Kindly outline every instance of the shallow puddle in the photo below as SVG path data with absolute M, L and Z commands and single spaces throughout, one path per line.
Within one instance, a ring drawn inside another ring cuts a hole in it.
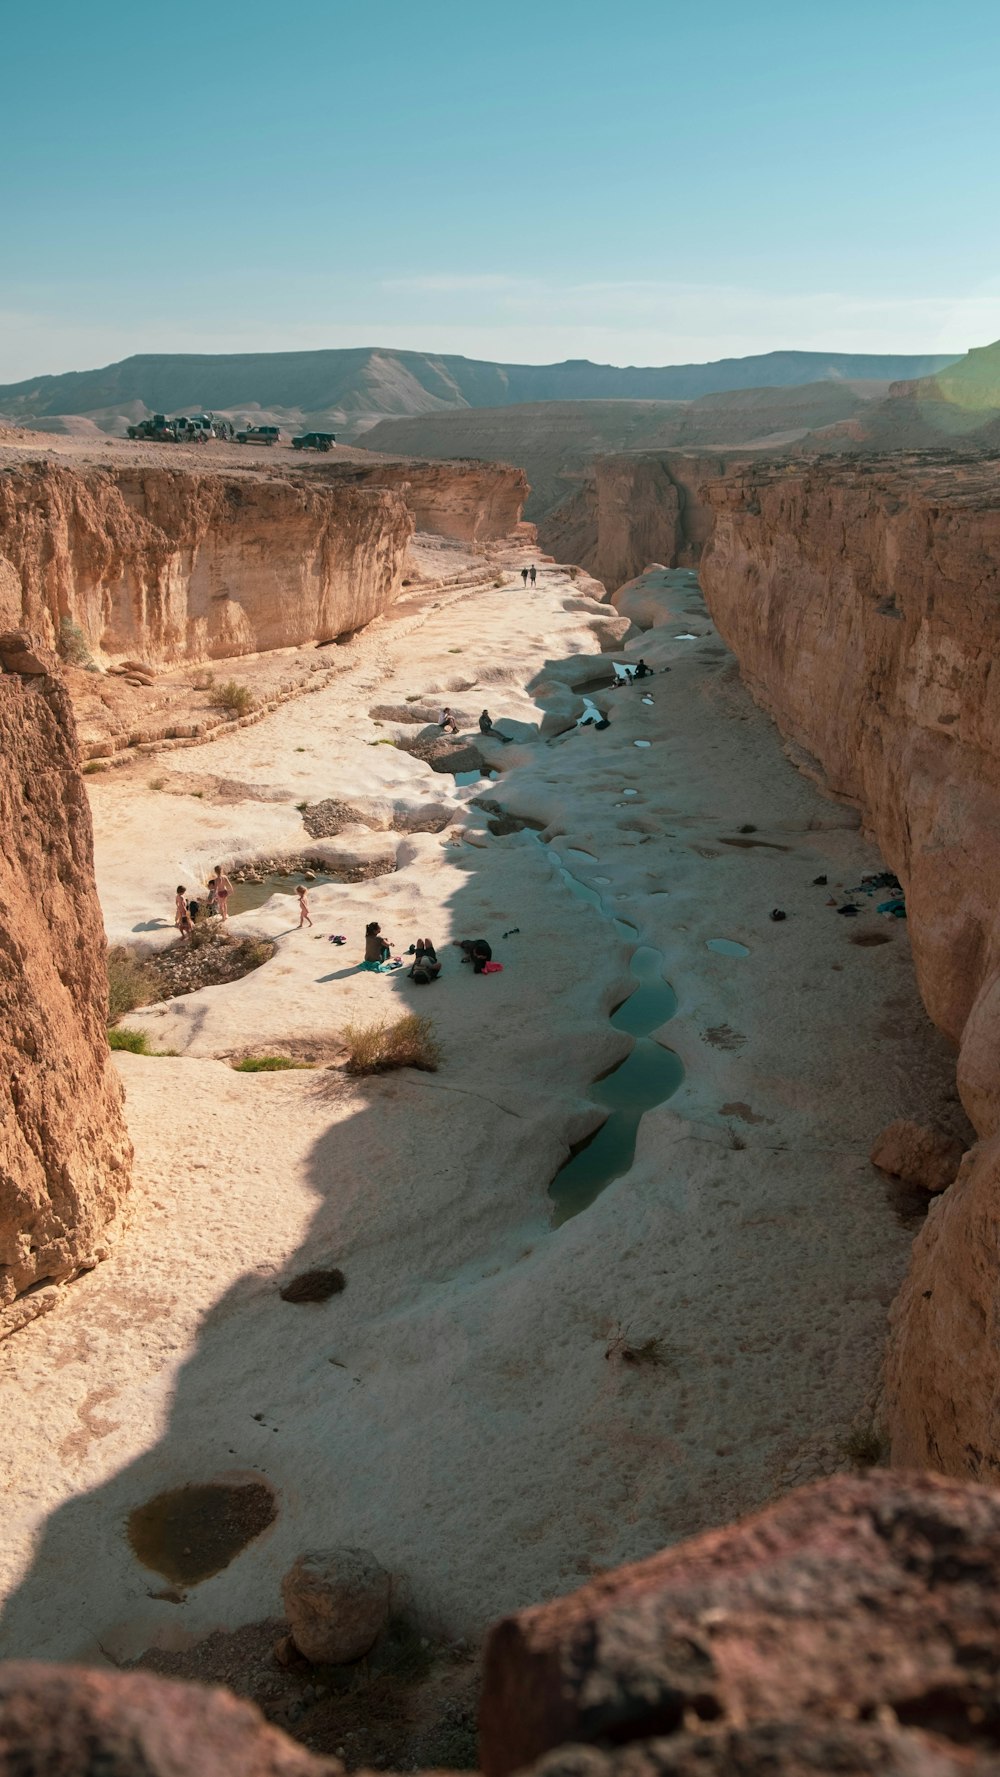
M 231 916 L 259 909 L 276 893 L 293 899 L 298 885 L 305 884 L 308 890 L 336 880 L 334 877 L 318 872 L 307 878 L 303 873 L 280 874 L 276 873 L 267 876 L 258 882 L 234 882 L 227 910 Z
M 735 957 L 744 957 L 750 954 L 749 948 L 737 941 L 724 938 L 713 938 L 706 941 L 706 948 L 718 954 Z
M 556 1174 L 548 1190 L 554 1201 L 552 1224 L 556 1228 L 589 1206 L 606 1186 L 631 1168 L 639 1124 L 645 1112 L 672 1096 L 685 1078 L 680 1057 L 651 1039 L 650 1033 L 674 1016 L 677 1008 L 676 994 L 662 974 L 663 955 L 652 946 L 639 945 L 630 959 L 630 971 L 637 986 L 611 1016 L 612 1027 L 637 1039 L 633 1048 L 618 1066 L 590 1089 L 589 1098 L 608 1109 L 608 1118 Z M 551 855 L 568 890 L 609 919 L 618 935 L 627 938 L 637 936 L 637 926 L 614 915 L 597 889 L 575 877 L 553 850 Z
M 232 1560 L 273 1522 L 278 1511 L 272 1490 L 263 1482 L 236 1483 L 193 1484 L 163 1493 L 130 1512 L 127 1528 L 128 1542 L 141 1564 L 180 1586 L 194 1585 L 226 1568 Z

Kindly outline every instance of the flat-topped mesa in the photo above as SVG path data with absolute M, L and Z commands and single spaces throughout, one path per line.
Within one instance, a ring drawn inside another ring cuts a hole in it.
M 25 635 L 0 634 L 0 1338 L 52 1303 L 39 1284 L 65 1281 L 104 1258 L 129 1186 L 132 1149 L 123 1122 L 122 1091 L 111 1063 L 106 1034 L 107 988 L 104 934 L 94 878 L 90 813 L 78 764 L 72 711 L 53 656 L 33 647 Z
M 753 466 L 704 488 L 717 522 L 701 568 L 708 605 L 754 696 L 774 717 L 790 742 L 793 757 L 834 794 L 857 804 L 903 885 L 919 986 L 931 1017 L 959 1046 L 958 1081 L 965 1108 L 985 1143 L 966 1160 L 958 1180 L 936 1203 L 915 1246 L 913 1268 L 896 1309 L 889 1369 L 890 1408 L 896 1460 L 993 1478 L 1000 1472 L 1000 1427 L 993 1409 L 1000 1386 L 998 1232 L 1000 1228 L 1000 705 L 1000 461 L 921 455 Z
M 90 468 L 78 471 L 43 462 L 0 471 L 0 627 L 23 626 L 52 644 L 74 624 L 95 656 L 104 660 L 136 656 L 157 664 L 230 657 L 327 640 L 365 625 L 391 605 L 401 588 L 405 550 L 415 526 L 402 495 L 391 488 L 158 468 Z

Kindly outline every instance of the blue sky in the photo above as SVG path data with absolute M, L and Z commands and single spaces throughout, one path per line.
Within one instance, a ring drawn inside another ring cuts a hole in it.
M 1000 8 L 974 0 L 838 0 L 717 0 L 710 6 L 664 0 L 502 0 L 501 4 L 340 0 L 174 0 L 156 5 L 45 0 L 6 10 L 0 79 L 6 151 L 0 198 L 0 381 L 104 363 L 136 351 L 271 350 L 378 344 L 528 362 L 583 356 L 614 363 L 675 363 L 781 348 L 879 351 L 960 350 L 1000 336 L 1000 236 L 996 227 Z

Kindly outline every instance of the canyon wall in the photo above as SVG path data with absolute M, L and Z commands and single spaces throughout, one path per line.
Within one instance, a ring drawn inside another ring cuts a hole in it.
M 107 985 L 104 932 L 94 880 L 90 812 L 78 765 L 73 717 L 54 656 L 32 649 L 25 635 L 0 634 L 0 1129 L 0 1338 L 51 1302 L 36 1286 L 64 1281 L 105 1257 L 129 1187 L 131 1148 L 123 1121 L 122 1092 L 110 1059 L 106 1033 Z
M 0 471 L 0 627 L 22 627 L 48 643 L 56 643 L 65 624 L 77 625 L 94 656 L 104 661 L 138 655 L 153 664 L 228 657 L 329 639 L 361 627 L 390 606 L 401 588 L 404 554 L 414 523 L 401 492 L 384 487 L 155 468 L 71 469 L 43 461 Z
M 996 459 L 958 460 L 942 455 L 746 466 L 704 490 L 716 523 L 701 566 L 711 616 L 738 657 L 745 682 L 785 733 L 792 757 L 832 793 L 859 806 L 885 857 L 906 888 L 909 929 L 920 988 L 929 1014 L 959 1047 L 958 1084 L 965 1107 L 980 1136 L 1000 1139 L 1000 674 L 1000 489 Z M 961 1473 L 1000 1472 L 1000 1277 L 1000 1152 L 989 1138 L 966 1160 L 960 1179 L 933 1208 L 915 1249 L 912 1273 L 894 1312 L 889 1368 L 889 1409 L 895 1459 Z
M 735 460 L 721 455 L 668 453 L 625 454 L 598 458 L 588 470 L 585 485 L 538 522 L 541 545 L 558 560 L 577 562 L 588 569 L 612 591 L 634 577 L 650 562 L 657 561 L 669 567 L 696 565 L 712 531 L 714 513 L 704 490 L 735 466 Z
M 416 529 L 464 542 L 499 540 L 511 535 L 519 523 L 530 490 L 524 470 L 511 464 L 474 460 L 431 462 L 386 462 L 340 471 L 358 485 L 398 489 L 412 514 Z M 324 472 L 320 469 L 313 472 L 318 479 Z

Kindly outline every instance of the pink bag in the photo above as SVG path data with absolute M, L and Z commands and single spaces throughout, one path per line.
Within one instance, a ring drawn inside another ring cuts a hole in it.
M 483 966 L 482 973 L 487 974 L 502 972 L 503 966 L 500 962 L 488 961 Z

